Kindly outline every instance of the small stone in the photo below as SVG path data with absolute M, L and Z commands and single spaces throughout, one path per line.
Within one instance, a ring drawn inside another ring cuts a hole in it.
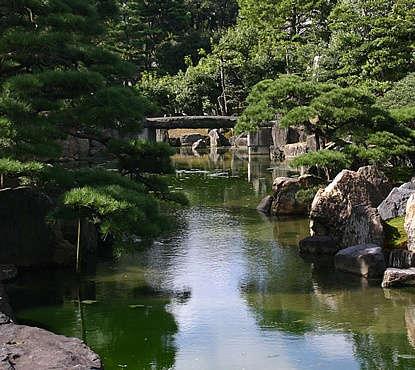
M 340 250 L 335 256 L 335 267 L 339 270 L 363 276 L 363 277 L 372 278 L 381 277 L 386 269 L 385 258 L 382 250 L 377 244 L 363 244 L 353 246 Z
M 415 268 L 403 269 L 389 268 L 385 271 L 382 283 L 382 288 L 386 288 L 398 286 L 408 286 L 415 285 Z

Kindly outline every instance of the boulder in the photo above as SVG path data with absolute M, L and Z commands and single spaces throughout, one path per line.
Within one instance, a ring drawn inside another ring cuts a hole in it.
M 87 158 L 89 155 L 90 147 L 90 143 L 89 139 L 85 139 L 73 137 L 74 136 L 69 135 L 65 140 L 61 141 L 62 151 L 62 157 L 66 159 L 78 159 Z
M 228 139 L 217 129 L 212 129 L 214 130 L 209 131 L 208 135 L 210 140 L 210 146 L 213 147 L 221 147 L 230 146 L 230 143 Z
M 291 158 L 307 153 L 307 142 L 300 142 L 292 144 L 288 144 L 283 147 L 283 150 L 285 158 Z
M 257 207 L 257 210 L 265 214 L 270 214 L 272 203 L 274 199 L 272 196 L 266 196 L 266 197 L 262 199 L 262 200 Z
M 311 187 L 314 182 L 320 181 L 321 180 L 311 175 L 308 175 L 297 178 L 279 177 L 274 180 L 272 188 L 273 190 L 273 202 L 270 211 L 273 216 L 284 215 L 304 215 L 308 214 L 310 205 L 307 201 L 303 201 L 297 198 L 297 193 L 301 190 Z
M 386 221 L 397 217 L 405 215 L 407 202 L 411 195 L 415 193 L 415 188 L 412 189 L 411 186 L 412 182 L 398 187 L 393 188 L 387 197 L 382 202 L 378 207 L 378 211 L 382 219 L 382 220 Z
M 11 369 L 20 369 L 24 370 L 35 369 L 81 369 L 85 370 L 89 369 L 93 370 L 103 369 L 99 356 L 93 352 L 80 340 L 76 338 L 70 338 L 52 333 L 42 329 L 9 323 L 0 326 L 0 368 Z
M 408 200 L 406 209 L 405 222 L 404 226 L 408 237 L 407 245 L 407 249 L 415 252 L 415 194 L 412 194 Z
M 311 175 L 304 175 L 297 178 L 281 177 L 277 177 L 274 181 L 272 186 L 273 194 L 273 200 L 270 212 L 272 216 L 287 215 L 304 215 L 308 214 L 311 204 L 311 200 L 297 198 L 297 193 L 301 190 L 309 189 L 318 185 L 322 182 L 321 178 Z
M 190 146 L 190 147 L 196 142 L 202 139 L 207 141 L 208 140 L 208 136 L 203 135 L 199 134 L 191 134 L 187 135 L 184 135 L 180 137 L 180 142 L 181 146 Z
M 334 239 L 329 236 L 312 236 L 301 240 L 299 243 L 299 251 L 301 255 L 330 255 L 334 256 L 339 250 L 339 248 Z
M 306 139 L 307 151 L 316 151 L 318 150 L 317 141 L 316 135 L 308 135 Z
M 358 171 L 342 170 L 326 188 L 319 191 L 312 202 L 310 214 L 310 226 L 312 235 L 319 236 L 328 235 L 333 237 L 342 248 L 354 245 L 373 243 L 383 245 L 383 230 L 382 221 L 376 208 L 385 197 L 389 194 L 391 187 L 385 175 L 373 166 L 361 167 Z
M 364 244 L 352 246 L 341 250 L 335 255 L 335 265 L 336 269 L 370 278 L 376 278 L 382 276 L 386 268 L 385 260 L 382 248 L 375 244 Z
M 271 133 L 274 146 L 278 148 L 283 148 L 285 145 L 297 143 L 301 141 L 305 141 L 306 136 L 303 128 L 287 127 L 280 127 L 278 123 L 275 123 L 272 129 Z
M 385 288 L 400 286 L 410 286 L 415 285 L 415 268 L 403 269 L 389 268 L 385 271 L 382 283 L 382 287 Z

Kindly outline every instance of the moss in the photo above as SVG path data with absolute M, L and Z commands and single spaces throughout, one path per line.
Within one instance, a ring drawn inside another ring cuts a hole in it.
M 386 221 L 384 225 L 385 237 L 385 247 L 390 249 L 397 248 L 405 248 L 407 243 L 408 238 L 404 226 L 405 217 L 402 216 Z

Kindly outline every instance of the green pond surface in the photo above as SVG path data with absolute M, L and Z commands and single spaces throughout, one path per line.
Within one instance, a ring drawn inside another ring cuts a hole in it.
M 42 327 L 57 333 L 81 338 L 100 355 L 106 369 L 249 370 L 308 369 L 415 369 L 415 289 L 382 290 L 378 281 L 369 281 L 345 274 L 338 273 L 318 261 L 305 261 L 298 256 L 297 246 L 300 239 L 308 235 L 308 222 L 304 219 L 268 219 L 255 210 L 258 201 L 271 190 L 272 177 L 293 174 L 284 164 L 272 163 L 265 157 L 248 158 L 245 153 L 226 152 L 197 155 L 181 153 L 173 157 L 178 172 L 171 179 L 171 186 L 186 193 L 191 201 L 191 207 L 171 211 L 177 220 L 177 228 L 165 237 L 113 261 L 101 261 L 90 271 L 78 278 L 67 271 L 49 271 L 25 273 L 8 290 L 17 318 L 21 322 Z

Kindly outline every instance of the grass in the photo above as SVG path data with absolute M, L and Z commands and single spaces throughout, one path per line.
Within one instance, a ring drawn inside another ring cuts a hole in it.
M 406 248 L 408 238 L 404 226 L 405 217 L 403 216 L 386 221 L 384 226 L 385 234 L 385 247 L 390 249 L 401 248 Z

